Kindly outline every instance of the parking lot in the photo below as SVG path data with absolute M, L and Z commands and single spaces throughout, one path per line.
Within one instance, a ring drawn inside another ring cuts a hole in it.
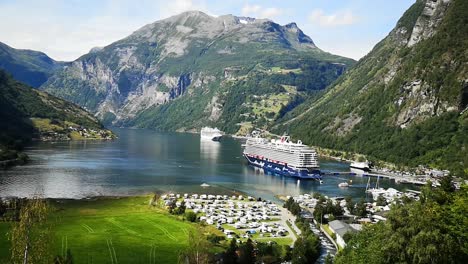
M 289 220 L 294 229 L 295 217 L 290 214 L 287 210 L 270 201 L 258 200 L 254 197 L 241 195 L 237 196 L 196 194 L 169 194 L 161 196 L 167 205 L 175 201 L 176 208 L 185 203 L 186 210 L 191 210 L 196 213 L 200 221 L 214 226 L 225 234 L 227 239 L 237 238 L 243 240 L 250 238 L 257 240 L 274 241 L 290 241 L 291 244 L 295 241 L 296 237 L 286 222 Z

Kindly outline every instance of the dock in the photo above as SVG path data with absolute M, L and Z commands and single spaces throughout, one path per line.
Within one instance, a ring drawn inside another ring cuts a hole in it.
M 363 172 L 362 174 L 349 171 L 348 172 L 344 171 L 337 172 L 327 171 L 321 171 L 321 175 L 323 176 L 332 175 L 348 175 L 357 176 L 357 175 L 365 177 L 386 178 L 393 179 L 398 182 L 401 183 L 406 183 L 418 185 L 425 185 L 429 179 L 428 176 L 415 176 L 417 177 L 402 175 L 394 174 L 379 172 L 381 173 L 375 172 Z

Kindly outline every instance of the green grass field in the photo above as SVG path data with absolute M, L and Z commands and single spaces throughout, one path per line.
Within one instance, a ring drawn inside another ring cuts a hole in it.
M 188 245 L 188 233 L 196 226 L 168 214 L 164 211 L 148 205 L 149 197 L 131 197 L 118 199 L 103 199 L 91 201 L 75 200 L 52 201 L 51 204 L 54 210 L 49 219 L 53 226 L 53 239 L 52 243 L 53 255 L 64 254 L 70 248 L 75 263 L 176 263 L 180 252 Z M 8 263 L 9 258 L 7 234 L 10 224 L 0 222 L 0 263 Z
M 298 74 L 302 73 L 302 70 L 300 68 L 292 69 L 284 69 L 280 67 L 272 67 L 271 70 L 272 73 L 286 74 L 292 72 L 296 74 Z
M 8 231 L 11 225 L 10 223 L 0 222 L 0 263 L 8 263 L 9 257 L 9 248 L 10 243 L 9 243 L 7 235 L 8 235 Z

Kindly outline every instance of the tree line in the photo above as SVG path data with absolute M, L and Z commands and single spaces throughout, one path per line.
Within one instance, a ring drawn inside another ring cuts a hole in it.
M 449 179 L 445 179 L 440 188 L 433 188 L 430 182 L 423 188 L 419 201 L 405 200 L 392 205 L 386 221 L 371 225 L 364 225 L 362 232 L 352 233 L 346 247 L 336 256 L 336 264 L 348 263 L 465 263 L 468 258 L 468 186 L 464 185 L 456 192 Z

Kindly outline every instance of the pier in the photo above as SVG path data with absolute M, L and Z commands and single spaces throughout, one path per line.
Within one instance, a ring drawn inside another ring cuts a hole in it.
M 402 183 L 406 183 L 418 185 L 425 185 L 429 179 L 429 177 L 425 175 L 412 177 L 414 176 L 401 175 L 388 173 L 378 172 L 369 172 L 357 173 L 349 171 L 347 172 L 343 171 L 339 172 L 324 171 L 320 171 L 322 176 L 333 175 L 348 175 L 357 176 L 357 175 L 366 177 L 385 178 L 393 179 L 397 182 Z

